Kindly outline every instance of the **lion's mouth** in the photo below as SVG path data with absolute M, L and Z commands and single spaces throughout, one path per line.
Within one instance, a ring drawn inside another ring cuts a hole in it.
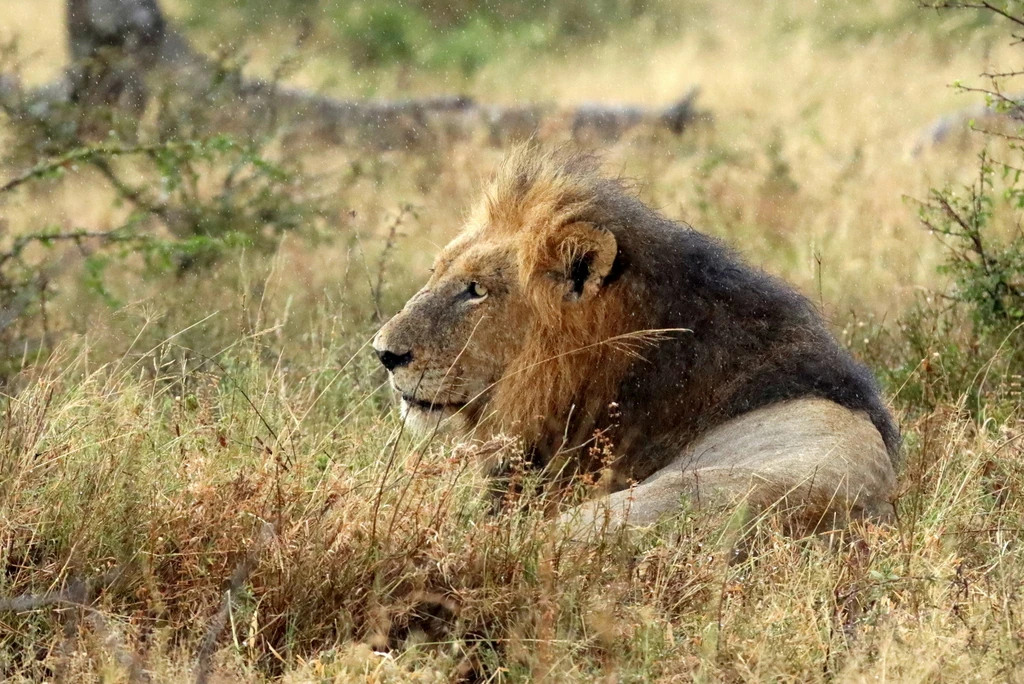
M 425 411 L 432 412 L 437 412 L 445 410 L 458 410 L 466 406 L 466 402 L 454 402 L 430 401 L 417 398 L 407 394 L 403 393 L 402 400 L 411 406 L 413 406 Z

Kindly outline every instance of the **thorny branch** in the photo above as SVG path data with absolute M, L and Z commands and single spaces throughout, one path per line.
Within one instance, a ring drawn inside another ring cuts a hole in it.
M 61 590 L 37 594 L 25 594 L 11 598 L 0 598 L 0 612 L 22 613 L 57 606 L 68 606 L 84 611 L 90 625 L 111 649 L 120 665 L 127 670 L 129 682 L 149 682 L 149 677 L 142 668 L 138 655 L 127 649 L 119 632 L 111 626 L 105 615 L 90 604 L 99 591 L 124 579 L 125 567 L 115 567 L 96 577 L 84 580 L 70 578 Z M 227 624 L 232 602 L 257 566 L 264 549 L 276 536 L 273 526 L 265 521 L 259 525 L 259 533 L 243 559 L 236 565 L 224 594 L 220 609 L 212 618 L 200 646 L 197 661 L 196 684 L 205 684 L 208 680 L 212 656 L 218 639 Z M 64 626 L 66 641 L 74 639 L 78 624 L 77 613 L 70 613 Z M 62 650 L 71 651 L 70 645 Z
M 93 162 L 102 159 L 106 159 L 128 155 L 143 154 L 192 148 L 198 149 L 199 143 L 192 141 L 164 142 L 151 144 L 128 146 L 118 144 L 89 146 L 76 149 L 62 155 L 41 162 L 12 178 L 0 186 L 0 194 L 7 193 L 32 180 L 54 176 L 74 167 L 76 163 Z
M 79 615 L 84 612 L 87 623 L 101 639 L 120 665 L 126 670 L 129 683 L 147 683 L 151 680 L 143 669 L 139 655 L 126 648 L 123 638 L 119 631 L 103 613 L 91 604 L 99 591 L 121 580 L 124 575 L 124 567 L 115 567 L 96 577 L 84 580 L 75 578 L 69 579 L 61 590 L 37 594 L 25 594 L 12 598 L 0 598 L 0 612 L 22 613 L 52 607 L 72 608 L 66 612 L 63 628 L 65 639 L 60 649 L 61 659 L 57 666 L 58 674 L 67 670 L 69 657 L 74 648 L 79 622 Z
M 997 6 L 987 0 L 979 2 L 975 2 L 959 0 L 946 0 L 942 2 L 920 2 L 919 6 L 926 9 L 946 10 L 953 9 L 985 10 L 990 11 L 1008 20 L 1017 26 L 1024 27 L 1024 19 L 1014 15 L 1003 8 Z
M 397 215 L 391 222 L 386 240 L 378 262 L 377 283 L 373 286 L 372 297 L 376 318 L 379 323 L 383 322 L 381 303 L 388 259 L 395 246 L 398 235 L 398 230 L 407 216 L 414 213 L 412 205 L 405 204 L 401 206 Z

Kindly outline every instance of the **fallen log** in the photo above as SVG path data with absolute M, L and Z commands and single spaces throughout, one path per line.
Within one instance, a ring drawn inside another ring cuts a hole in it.
M 69 49 L 73 62 L 62 77 L 40 88 L 24 89 L 14 77 L 0 75 L 0 106 L 11 118 L 44 120 L 70 104 L 111 106 L 138 118 L 144 112 L 161 78 L 182 96 L 210 101 L 210 108 L 232 110 L 219 120 L 223 125 L 252 131 L 267 123 L 282 124 L 290 135 L 380 150 L 411 148 L 427 143 L 438 144 L 481 136 L 493 146 L 565 129 L 576 142 L 611 143 L 637 127 L 666 130 L 678 136 L 697 120 L 711 118 L 696 108 L 697 87 L 664 109 L 612 103 L 586 103 L 573 107 L 540 104 L 510 105 L 481 104 L 463 95 L 442 95 L 423 98 L 374 101 L 339 99 L 258 79 L 246 79 L 203 56 L 166 20 L 157 0 L 66 0 Z M 211 98 L 214 84 L 220 89 L 215 102 Z

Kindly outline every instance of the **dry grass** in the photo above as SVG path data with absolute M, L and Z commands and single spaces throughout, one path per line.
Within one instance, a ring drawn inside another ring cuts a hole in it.
M 324 373 L 320 363 L 299 370 L 259 361 L 256 345 L 237 351 L 227 369 L 161 363 L 161 352 L 89 370 L 86 352 L 66 350 L 37 372 L 9 405 L 2 427 L 0 526 L 7 570 L 2 585 L 4 596 L 49 596 L 5 615 L 4 667 L 32 680 L 58 674 L 122 681 L 135 670 L 150 671 L 156 681 L 176 681 L 191 671 L 211 629 L 217 639 L 210 670 L 216 677 L 253 681 L 278 672 L 289 680 L 441 681 L 476 667 L 502 680 L 680 679 L 992 680 L 1011 678 L 1019 663 L 1022 562 L 1018 540 L 1024 513 L 1018 492 L 1024 483 L 1020 426 L 984 431 L 954 407 L 944 407 L 905 426 L 910 437 L 897 527 L 858 526 L 845 541 L 787 538 L 766 518 L 743 536 L 727 518 L 690 515 L 638 539 L 616 538 L 595 546 L 575 546 L 543 519 L 543 506 L 510 501 L 503 514 L 488 517 L 467 447 L 415 443 L 393 446 L 399 426 L 376 407 L 358 380 L 370 375 L 359 357 L 341 373 Z M 745 548 L 746 559 L 736 561 L 735 545 Z
M 376 324 L 373 291 L 389 313 L 414 289 L 502 153 L 474 142 L 412 154 L 311 148 L 285 151 L 326 176 L 341 204 L 332 241 L 314 246 L 290 237 L 269 260 L 247 254 L 211 273 L 168 281 L 126 273 L 113 284 L 125 306 L 113 312 L 77 284 L 72 252 L 50 325 L 64 341 L 50 359 L 26 372 L 3 400 L 0 433 L 0 597 L 36 597 L 0 613 L 0 673 L 25 680 L 182 681 L 208 667 L 209 681 L 442 681 L 473 670 L 499 681 L 1016 680 L 1022 673 L 1024 431 L 1013 377 L 985 377 L 982 411 L 971 410 L 949 382 L 948 340 L 936 330 L 923 349 L 909 345 L 896 322 L 923 289 L 940 288 L 941 246 L 921 229 L 905 197 L 974 173 L 978 142 L 966 136 L 911 154 L 922 133 L 936 118 L 967 104 L 945 85 L 994 65 L 1013 66 L 1002 34 L 987 28 L 958 33 L 962 18 L 911 20 L 902 1 L 860 5 L 781 0 L 770 3 L 707 3 L 679 37 L 660 40 L 643 20 L 609 43 L 558 54 L 511 53 L 470 78 L 387 69 L 358 74 L 327 50 L 314 54 L 293 80 L 342 92 L 466 92 L 484 101 L 609 99 L 661 105 L 697 82 L 716 121 L 677 139 L 641 132 L 603 151 L 609 168 L 633 177 L 643 198 L 737 246 L 749 259 L 790 279 L 832 315 L 840 332 L 886 376 L 908 440 L 896 527 L 857 527 L 845 541 L 787 538 L 769 518 L 744 531 L 728 516 L 687 514 L 646 536 L 581 547 L 569 544 L 543 518 L 545 503 L 527 498 L 489 516 L 469 447 L 403 439 L 380 373 L 364 347 Z M 0 221 L 16 232 L 45 224 L 100 229 L 115 224 L 122 212 L 85 173 L 64 184 L 24 189 L 0 203 Z M 0 38 L 19 33 L 29 81 L 44 81 L 63 61 L 59 0 L 0 0 Z M 272 63 L 289 47 L 287 35 L 254 46 L 254 70 Z M 394 217 L 411 202 L 394 248 L 384 249 Z M 837 38 L 836 26 L 863 28 L 859 38 Z

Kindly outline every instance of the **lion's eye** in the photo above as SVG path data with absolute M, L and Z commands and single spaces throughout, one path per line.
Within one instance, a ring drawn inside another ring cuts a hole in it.
M 474 281 L 469 283 L 466 291 L 471 297 L 479 299 L 487 296 L 488 292 L 487 288 L 483 285 Z

